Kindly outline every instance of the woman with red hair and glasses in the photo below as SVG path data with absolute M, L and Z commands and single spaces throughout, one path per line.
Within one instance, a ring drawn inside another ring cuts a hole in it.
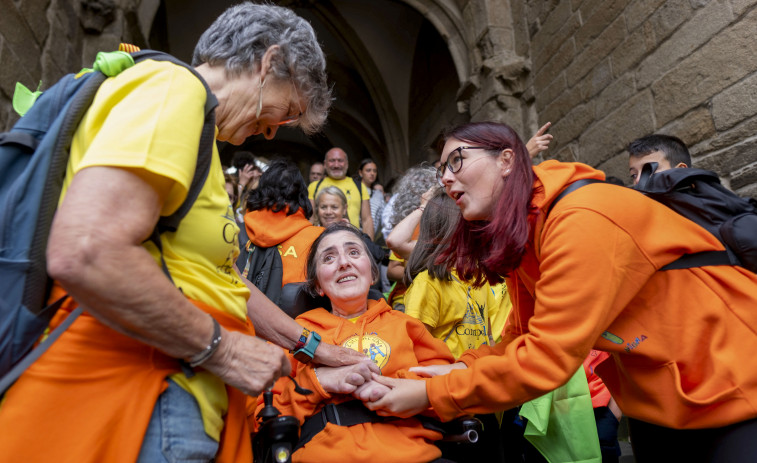
M 660 269 L 685 254 L 723 250 L 721 243 L 704 229 L 632 189 L 599 182 L 584 186 L 555 201 L 565 188 L 579 179 L 603 180 L 605 174 L 584 164 L 547 161 L 533 167 L 525 146 L 513 130 L 504 124 L 484 122 L 462 125 L 446 132 L 438 176 L 448 195 L 453 198 L 464 216 L 439 259 L 467 280 L 497 282 L 505 278 L 514 305 L 501 343 L 466 352 L 453 366 L 419 368 L 429 379 L 419 380 L 373 377 L 391 389 L 379 400 L 368 401 L 368 407 L 386 415 L 410 416 L 431 406 L 445 421 L 464 414 L 503 411 L 552 391 L 570 379 L 593 348 L 611 354 L 597 369 L 629 422 L 636 461 L 757 461 L 757 321 L 757 275 L 737 266 L 712 266 L 667 270 Z

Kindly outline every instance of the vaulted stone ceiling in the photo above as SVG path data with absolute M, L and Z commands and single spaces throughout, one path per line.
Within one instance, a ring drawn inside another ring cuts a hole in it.
M 295 0 L 276 2 L 293 9 L 312 24 L 327 55 L 327 68 L 336 98 L 323 134 L 308 138 L 294 129 L 281 129 L 272 143 L 260 137 L 252 137 L 241 147 L 221 146 L 222 158 L 226 163 L 236 149 L 245 149 L 268 158 L 278 155 L 286 156 L 300 163 L 303 170 L 314 161 L 323 159 L 324 152 L 333 146 L 343 147 L 350 155 L 351 173 L 363 157 L 373 157 L 379 165 L 380 178 L 384 181 L 403 172 L 407 167 L 430 159 L 430 147 L 441 128 L 461 120 L 456 107 L 456 96 L 462 79 L 458 72 L 467 65 L 465 59 L 454 60 L 448 46 L 435 25 L 419 12 L 418 7 L 441 26 L 445 23 L 444 15 L 431 16 L 428 12 L 432 2 L 406 2 L 390 0 L 337 0 L 312 2 Z M 232 2 L 192 0 L 165 0 L 165 15 L 157 17 L 153 29 L 164 27 L 167 32 L 164 37 L 166 50 L 189 62 L 194 45 L 202 32 Z

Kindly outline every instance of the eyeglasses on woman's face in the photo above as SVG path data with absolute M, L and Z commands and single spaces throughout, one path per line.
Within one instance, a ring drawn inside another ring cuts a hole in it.
M 462 150 L 468 150 L 475 149 L 488 150 L 489 148 L 485 147 L 463 146 L 459 146 L 451 151 L 448 155 L 446 162 L 440 164 L 436 173 L 436 179 L 441 186 L 444 186 L 443 179 L 445 167 L 453 174 L 459 172 L 462 167 L 463 163 Z

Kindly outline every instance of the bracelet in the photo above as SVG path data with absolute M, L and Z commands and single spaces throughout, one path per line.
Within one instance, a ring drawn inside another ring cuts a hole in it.
M 422 212 L 425 210 L 425 206 L 419 206 L 415 209 Z
M 210 358 L 219 346 L 222 338 L 221 333 L 221 329 L 219 323 L 211 315 L 211 319 L 213 323 L 213 334 L 209 345 L 200 352 L 187 359 L 187 363 L 192 367 L 199 366 Z
M 290 353 L 293 353 L 298 350 L 303 348 L 305 345 L 310 334 L 310 330 L 306 329 L 308 328 L 303 328 L 303 330 L 298 341 L 297 342 L 294 348 L 290 350 Z

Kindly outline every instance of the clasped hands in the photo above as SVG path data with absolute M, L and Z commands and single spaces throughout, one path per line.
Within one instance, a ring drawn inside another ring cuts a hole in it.
M 416 379 L 402 379 L 381 376 L 378 367 L 367 359 L 356 364 L 338 367 L 316 367 L 316 375 L 322 387 L 329 393 L 350 394 L 357 399 L 363 401 L 367 408 L 375 411 L 382 416 L 396 416 L 404 418 L 416 415 L 426 410 L 429 404 L 426 392 L 425 381 Z M 429 377 L 446 374 L 454 369 L 467 368 L 462 362 L 453 364 L 413 367 L 408 370 L 422 377 Z

